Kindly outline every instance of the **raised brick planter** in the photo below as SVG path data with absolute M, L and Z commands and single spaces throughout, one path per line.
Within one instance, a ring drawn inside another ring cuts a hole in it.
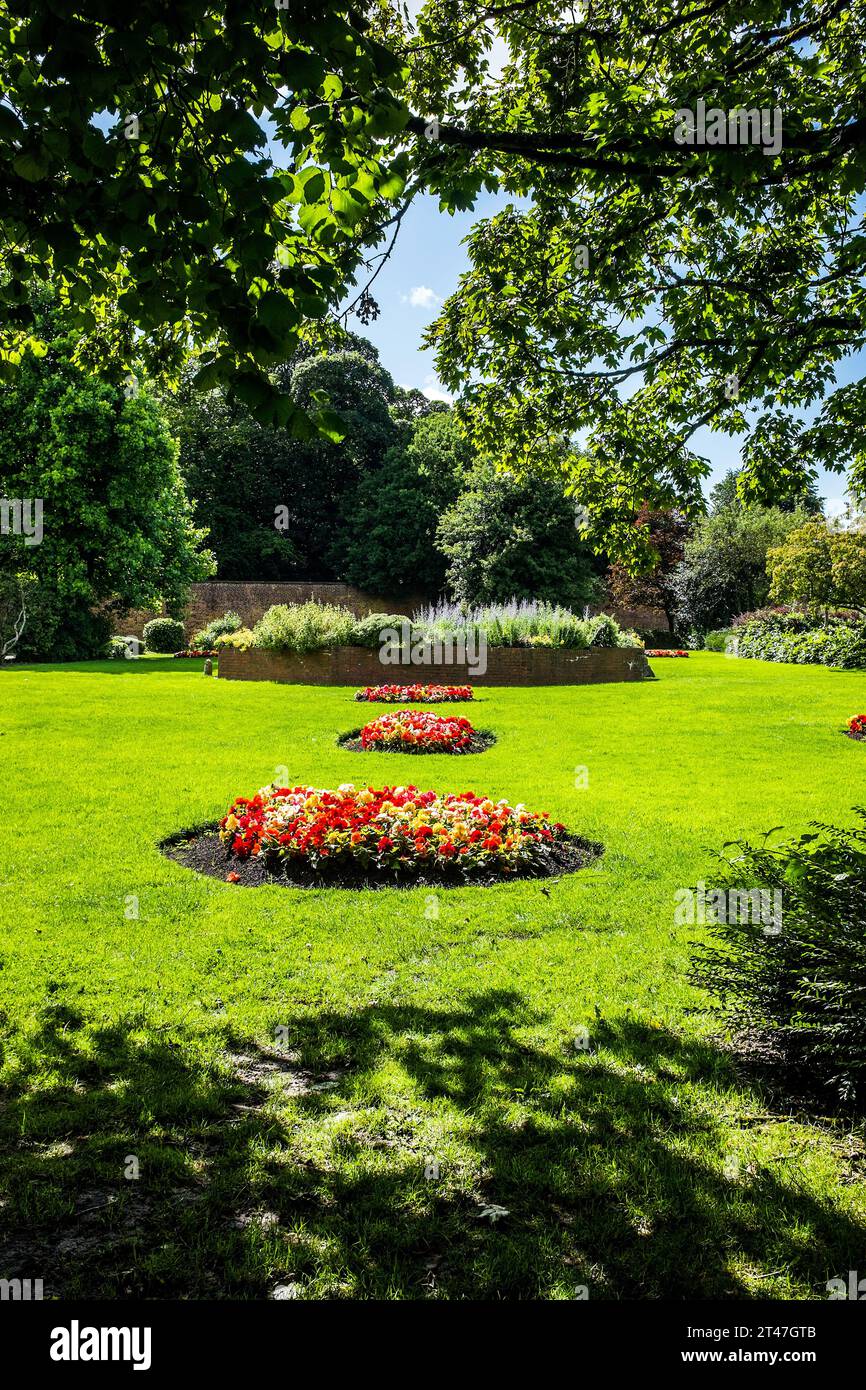
M 465 664 L 413 664 L 383 665 L 377 651 L 354 645 L 304 654 L 259 650 L 241 651 L 230 647 L 220 648 L 218 675 L 222 679 L 269 681 L 282 683 L 365 687 L 369 685 L 427 683 L 508 686 L 564 685 L 654 679 L 643 650 L 632 648 L 594 648 L 579 650 L 532 648 L 488 648 L 487 669 L 484 675 L 472 675 Z

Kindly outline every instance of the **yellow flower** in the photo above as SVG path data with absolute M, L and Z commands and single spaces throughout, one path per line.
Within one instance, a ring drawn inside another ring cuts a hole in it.
M 232 814 L 231 814 L 225 818 L 225 829 L 233 831 L 237 828 L 239 823 L 236 817 Z

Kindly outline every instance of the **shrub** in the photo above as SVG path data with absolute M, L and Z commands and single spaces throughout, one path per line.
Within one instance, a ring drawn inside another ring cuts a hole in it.
M 445 602 L 430 606 L 415 614 L 413 620 L 413 635 L 433 639 L 469 637 L 471 631 L 483 632 L 489 647 L 548 646 L 558 648 L 581 649 L 590 645 L 641 646 L 640 639 L 632 632 L 623 631 L 608 614 L 584 620 L 568 609 L 541 601 L 512 599 L 509 603 L 472 608 Z M 592 644 L 591 637 L 600 637 L 600 641 Z
M 143 634 L 146 650 L 151 652 L 163 654 L 172 654 L 184 644 L 184 629 L 182 623 L 169 617 L 163 617 L 151 620 L 144 627 Z
M 130 658 L 131 644 L 138 640 L 131 636 L 114 635 L 108 639 L 103 655 L 108 659 L 125 659 Z
M 222 616 L 211 620 L 205 627 L 194 634 L 191 643 L 193 649 L 210 649 L 214 647 L 219 637 L 239 631 L 242 626 L 242 621 L 239 615 L 229 610 Z
M 255 645 L 255 639 L 254 632 L 248 628 L 242 628 L 233 633 L 227 633 L 216 639 L 215 646 L 218 652 L 221 647 L 233 647 L 240 650 L 246 650 Z
M 738 657 L 806 664 L 819 664 L 850 669 L 866 669 L 866 625 L 830 619 L 826 625 L 813 624 L 802 614 L 792 612 L 753 620 L 735 629 Z
M 728 628 L 724 628 L 706 633 L 703 640 L 703 646 L 705 650 L 717 652 L 723 652 L 727 649 L 727 645 L 732 635 L 732 629 Z
M 351 611 L 343 607 L 311 601 L 301 605 L 277 605 L 269 608 L 253 629 L 256 646 L 264 649 L 293 651 L 303 653 L 352 643 L 355 626 L 355 618 Z
M 396 628 L 399 633 L 401 629 L 401 624 L 406 621 L 406 616 L 380 613 L 374 613 L 355 621 L 351 642 L 370 649 L 377 649 L 381 644 L 381 633 L 384 628 Z
M 401 614 L 371 614 L 357 621 L 348 609 L 311 601 L 302 605 L 279 605 L 267 610 L 249 638 L 244 631 L 219 637 L 218 644 L 304 652 L 335 646 L 356 644 L 375 649 L 380 645 L 382 629 L 393 628 L 402 633 L 402 625 L 409 622 L 411 643 L 464 639 L 468 646 L 482 634 L 490 647 L 547 646 L 558 648 L 585 648 L 590 645 L 632 647 L 643 645 L 635 633 L 621 629 L 607 614 L 584 620 L 569 610 L 538 601 L 512 601 L 508 604 L 473 609 L 442 601 L 415 614 L 411 621 Z
M 755 885 L 782 893 L 781 932 L 769 933 L 754 923 L 710 921 L 709 940 L 696 948 L 691 979 L 717 998 L 717 1007 L 735 1029 L 755 1030 L 772 1040 L 788 1065 L 830 1087 L 844 1100 L 866 1099 L 866 918 L 866 812 L 858 808 L 859 823 L 849 830 L 814 824 L 812 832 L 774 846 L 737 843 L 738 857 L 722 861 L 721 888 Z

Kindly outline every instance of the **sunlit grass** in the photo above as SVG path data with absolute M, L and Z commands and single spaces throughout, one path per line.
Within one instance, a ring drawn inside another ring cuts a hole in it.
M 0 742 L 7 812 L 0 852 L 3 1196 L 0 1277 L 18 1268 L 65 1294 L 264 1297 L 283 1284 L 297 1297 L 570 1297 L 584 1284 L 592 1297 L 826 1297 L 825 1280 L 863 1262 L 862 1129 L 789 1112 L 737 1076 L 686 981 L 691 928 L 674 926 L 674 892 L 707 874 L 723 842 L 817 819 L 846 823 L 863 795 L 865 747 L 841 736 L 846 719 L 866 706 L 866 676 L 700 655 L 654 664 L 654 683 L 477 691 L 474 719 L 499 739 L 481 759 L 355 754 L 335 742 L 358 722 L 352 691 L 204 679 L 198 662 L 120 662 L 0 671 Z M 402 782 L 518 799 L 606 846 L 604 858 L 574 877 L 480 889 L 357 892 L 238 888 L 192 874 L 162 857 L 156 843 L 174 830 L 208 820 L 285 770 L 291 783 Z M 139 1158 L 140 1178 L 123 1177 L 128 1156 Z M 251 1081 L 239 1055 L 260 1068 Z

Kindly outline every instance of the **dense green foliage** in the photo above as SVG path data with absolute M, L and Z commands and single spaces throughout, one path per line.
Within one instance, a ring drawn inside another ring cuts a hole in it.
M 768 553 L 768 567 L 771 578 L 770 596 L 779 602 L 806 604 L 814 611 L 840 606 L 866 609 L 866 536 L 863 532 L 834 530 L 820 518 L 815 518 L 790 531 L 782 543 Z
M 190 641 L 190 646 L 197 649 L 212 649 L 220 636 L 239 631 L 242 625 L 242 621 L 239 615 L 230 611 L 219 617 L 214 618 L 203 628 L 194 633 Z
M 784 474 L 768 474 L 764 487 L 764 505 L 788 512 L 796 511 L 811 514 L 821 514 L 823 506 L 814 480 L 809 475 L 797 480 L 796 491 L 791 492 L 792 480 Z M 710 510 L 713 514 L 756 505 L 748 502 L 749 476 L 741 469 L 730 469 L 710 491 Z
M 717 997 L 724 1013 L 736 1030 L 762 1031 L 811 1089 L 817 1083 L 830 1087 L 845 1102 L 866 1099 L 866 1035 L 862 1026 L 866 1004 L 866 813 L 860 812 L 860 823 L 848 830 L 817 824 L 810 832 L 779 844 L 742 842 L 710 888 L 725 891 L 726 910 L 710 919 L 693 975 L 695 982 Z M 746 884 L 778 895 L 779 919 L 770 929 L 731 907 L 731 889 L 741 890 Z
M 167 617 L 158 617 L 145 624 L 143 631 L 143 636 L 146 650 L 153 653 L 162 654 L 172 653 L 183 648 L 185 643 L 184 626 L 180 621 Z
M 445 586 L 446 560 L 437 544 L 437 529 L 440 517 L 456 500 L 466 480 L 472 457 L 451 413 L 445 410 L 420 417 L 406 441 L 391 447 L 377 471 L 366 473 L 347 498 L 340 533 L 345 540 L 340 572 L 350 582 L 374 592 L 397 593 L 409 589 L 435 595 Z
M 42 502 L 42 542 L 31 545 L 25 535 L 4 535 L 0 547 L 0 574 L 14 591 L 22 574 L 27 593 L 33 595 L 32 609 L 17 649 L 18 655 L 63 658 L 98 654 L 111 630 L 111 609 L 157 608 L 164 600 L 170 611 L 182 605 L 191 583 L 208 577 L 212 570 L 212 557 L 202 549 L 204 533 L 194 525 L 177 462 L 177 449 L 156 401 L 143 391 L 135 394 L 80 370 L 74 363 L 75 340 L 63 332 L 56 313 L 40 305 L 40 332 L 49 345 L 44 357 L 29 356 L 9 382 L 0 386 L 0 496 Z
M 425 608 L 410 619 L 403 615 L 375 613 L 357 620 L 347 608 L 312 601 L 297 605 L 277 605 L 268 609 L 252 631 L 238 630 L 218 640 L 224 645 L 305 652 L 341 645 L 360 645 L 374 650 L 387 641 L 402 642 L 404 635 L 411 646 L 452 640 L 465 642 L 470 651 L 478 652 L 481 637 L 491 647 L 534 646 L 585 648 L 592 646 L 639 646 L 635 634 L 622 630 L 613 618 L 605 615 L 584 619 L 564 608 L 537 601 L 514 602 L 477 608 L 444 602 Z
M 469 239 L 470 268 L 430 331 L 444 384 L 460 391 L 475 446 L 517 470 L 543 460 L 585 420 L 585 441 L 568 454 L 576 490 L 608 549 L 644 561 L 646 537 L 629 526 L 635 500 L 699 511 L 698 482 L 709 468 L 691 447 L 700 426 L 745 435 L 745 492 L 760 501 L 801 494 L 818 465 L 863 475 L 864 382 L 832 389 L 835 365 L 864 342 L 863 239 L 859 198 L 866 183 L 866 144 L 860 100 L 866 27 L 862 5 L 806 0 L 729 0 L 688 7 L 594 0 L 590 18 L 547 0 L 466 8 L 462 0 L 428 0 L 416 18 L 373 0 L 351 9 L 338 0 L 276 8 L 241 0 L 228 11 L 205 0 L 123 7 L 105 0 L 82 0 L 73 11 L 6 0 L 0 8 L 4 249 L 0 300 L 7 365 L 25 348 L 34 328 L 21 286 L 32 272 L 60 274 L 81 327 L 91 331 L 116 293 L 125 320 L 114 325 L 117 371 L 129 364 L 133 339 L 155 368 L 174 370 L 190 345 L 204 353 L 198 380 L 209 388 L 223 381 L 263 417 L 309 433 L 309 417 L 267 374 L 296 348 L 303 323 L 336 316 L 357 273 L 352 309 L 367 321 L 378 311 L 370 292 L 373 246 L 398 229 L 405 205 L 420 189 L 435 193 L 446 211 L 473 207 L 482 189 L 514 194 L 514 203 L 475 224 Z M 677 115 L 701 101 L 713 109 L 776 112 L 766 137 L 694 144 L 680 138 Z M 332 438 L 343 428 L 321 401 L 311 408 Z M 497 39 L 508 55 L 500 71 L 489 63 Z
M 767 552 L 805 520 L 805 513 L 752 505 L 744 508 L 735 500 L 715 509 L 696 523 L 693 533 L 684 546 L 684 557 L 671 578 L 679 631 L 701 631 L 726 626 L 735 615 L 761 607 L 769 597 L 770 581 L 767 571 Z
M 852 620 L 853 615 L 843 616 L 825 615 L 820 617 L 807 613 L 781 609 L 762 613 L 741 615 L 732 631 L 735 644 L 734 650 L 739 657 L 776 661 L 826 665 L 836 667 L 866 669 L 866 622 Z
M 620 561 L 610 566 L 607 578 L 607 590 L 613 602 L 625 607 L 646 607 L 663 611 L 667 619 L 671 632 L 676 627 L 676 594 L 675 577 L 684 553 L 684 546 L 690 530 L 689 523 L 681 513 L 671 509 L 652 510 L 644 505 L 635 517 L 634 528 L 644 539 L 646 561 L 636 572 Z
M 441 516 L 436 544 L 447 558 L 446 587 L 460 603 L 481 604 L 504 602 L 513 597 L 542 599 L 553 603 L 582 604 L 594 600 L 600 587 L 594 574 L 591 553 L 576 530 L 574 506 L 565 495 L 560 479 L 498 471 L 492 464 L 481 462 L 467 479 L 466 486 L 452 506 Z
M 254 638 L 253 645 L 262 649 L 293 651 L 301 653 L 347 644 L 352 641 L 355 622 L 354 615 L 346 608 L 329 604 L 320 604 L 312 601 L 301 605 L 276 605 L 268 609 L 253 629 Z
M 116 335 L 115 370 L 129 367 L 133 324 L 142 332 L 137 345 L 156 369 L 177 367 L 190 343 L 206 351 L 199 376 L 207 387 L 229 379 L 236 394 L 278 422 L 310 430 L 291 398 L 274 390 L 266 370 L 291 353 L 303 321 L 324 316 L 359 259 L 361 246 L 402 188 L 405 157 L 395 157 L 383 171 L 378 158 L 380 140 L 406 120 L 388 85 L 400 87 L 400 60 L 376 41 L 363 14 L 337 3 L 287 6 L 183 0 L 167 9 L 162 0 L 142 0 L 132 11 L 111 0 L 82 0 L 74 7 L 36 7 L 9 0 L 0 7 L 0 83 L 6 99 L 0 113 L 4 246 L 0 286 L 5 350 L 18 354 L 35 328 L 20 286 L 32 271 L 62 276 L 80 328 L 91 329 L 99 318 L 101 300 L 117 296 L 128 325 Z M 266 146 L 274 133 L 289 151 L 277 169 Z M 332 433 L 337 421 L 314 406 L 312 414 Z
M 419 107 L 441 115 L 429 176 L 446 201 L 493 183 L 522 199 L 475 224 L 468 240 L 470 267 L 429 332 L 441 378 L 450 391 L 460 391 L 474 441 L 518 468 L 580 422 L 585 428 L 570 457 L 577 491 L 604 543 L 627 559 L 645 554 L 645 537 L 628 528 L 634 500 L 700 512 L 697 483 L 710 467 L 692 448 L 701 426 L 743 436 L 744 494 L 764 502 L 801 494 L 819 465 L 864 479 L 864 381 L 833 389 L 834 365 L 864 342 L 866 244 L 858 195 L 866 185 L 866 134 L 860 102 L 866 34 L 864 7 L 811 0 L 747 0 L 683 7 L 665 0 L 652 6 L 601 0 L 579 15 L 560 5 L 482 6 L 468 34 L 458 20 L 459 0 L 433 0 L 421 10 L 419 47 L 408 87 Z M 721 141 L 700 143 L 677 139 L 677 112 L 695 112 L 698 102 L 726 113 Z M 778 139 L 727 141 L 727 113 L 738 110 L 777 112 Z M 509 61 L 496 77 L 484 66 L 496 31 L 509 47 Z

